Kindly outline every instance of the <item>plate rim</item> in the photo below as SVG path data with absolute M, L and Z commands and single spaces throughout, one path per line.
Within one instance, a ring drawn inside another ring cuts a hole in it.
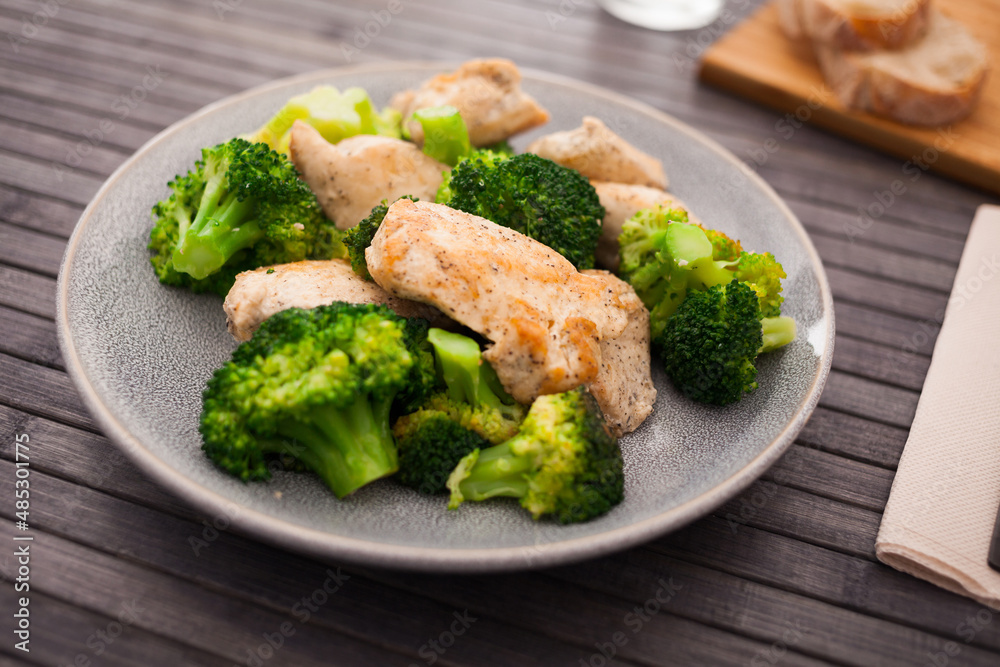
M 85 371 L 74 341 L 68 318 L 68 279 L 82 234 L 97 207 L 127 170 L 154 146 L 207 115 L 273 89 L 337 77 L 423 69 L 430 75 L 455 68 L 458 63 L 447 61 L 388 61 L 312 71 L 271 81 L 218 100 L 171 124 L 146 142 L 107 178 L 79 218 L 63 255 L 57 283 L 57 328 L 59 344 L 67 371 L 88 410 L 103 432 L 148 476 L 200 512 L 230 520 L 228 530 L 319 559 L 333 558 L 360 564 L 425 572 L 480 573 L 533 569 L 593 558 L 628 548 L 682 527 L 710 512 L 754 482 L 788 449 L 815 409 L 830 372 L 833 357 L 835 325 L 832 293 L 821 259 L 804 227 L 787 205 L 761 177 L 717 142 L 672 116 L 642 102 L 594 84 L 530 68 L 520 69 L 525 79 L 568 87 L 628 107 L 691 137 L 740 170 L 747 179 L 763 191 L 784 214 L 806 249 L 822 298 L 822 311 L 828 323 L 818 372 L 795 413 L 779 434 L 755 457 L 712 488 L 668 510 L 642 520 L 595 534 L 531 546 L 483 548 L 421 547 L 391 544 L 344 536 L 299 525 L 241 505 L 176 470 L 150 450 L 115 417 L 98 394 Z

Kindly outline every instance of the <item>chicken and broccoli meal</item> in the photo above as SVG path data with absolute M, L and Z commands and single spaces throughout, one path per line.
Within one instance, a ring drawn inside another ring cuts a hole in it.
M 204 150 L 189 172 L 169 182 L 170 196 L 155 204 L 149 245 L 154 273 L 163 284 L 223 296 L 229 332 L 240 344 L 206 384 L 199 421 L 205 455 L 221 469 L 246 482 L 268 480 L 275 470 L 312 471 L 340 498 L 385 476 L 420 493 L 449 495 L 449 509 L 499 496 L 514 498 L 534 517 L 572 524 L 602 515 L 624 499 L 623 460 L 619 440 L 645 422 L 657 399 L 650 369 L 657 363 L 687 399 L 718 405 L 735 403 L 757 387 L 756 358 L 794 340 L 795 321 L 781 314 L 783 269 L 772 253 L 744 251 L 740 242 L 697 217 L 671 193 L 661 161 L 631 145 L 594 117 L 584 116 L 580 128 L 542 136 L 517 154 L 507 140 L 548 121 L 549 114 L 521 88 L 520 72 L 509 60 L 474 60 L 396 96 L 380 111 L 363 89 L 322 86 L 293 98 L 259 129 Z

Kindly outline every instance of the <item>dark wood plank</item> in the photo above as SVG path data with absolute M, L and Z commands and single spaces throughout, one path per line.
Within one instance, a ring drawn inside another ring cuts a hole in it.
M 230 667 L 233 663 L 215 655 L 195 649 L 181 642 L 172 641 L 136 627 L 132 621 L 134 612 L 142 613 L 142 607 L 132 605 L 132 600 L 124 600 L 117 612 L 107 615 L 93 613 L 36 591 L 30 591 L 30 608 L 33 638 L 29 645 L 31 653 L 15 656 L 18 661 L 31 657 L 32 664 L 47 665 L 99 664 L 110 667 L 126 667 L 140 665 L 147 667 Z M 4 610 L 16 610 L 16 594 L 11 586 L 4 586 L 0 592 L 0 604 Z M 6 664 L 0 659 L 0 667 Z
M 718 518 L 711 518 L 654 541 L 648 546 L 654 551 L 712 567 L 733 575 L 916 628 L 959 642 L 967 640 L 967 633 L 960 629 L 962 621 L 977 614 L 982 607 L 974 601 L 948 592 L 925 582 L 916 582 L 911 577 L 881 564 L 855 558 L 745 526 L 735 525 Z M 1000 629 L 992 625 L 971 639 L 970 643 L 991 650 L 1000 650 Z
M 862 508 L 881 513 L 888 498 L 894 474 L 891 470 L 852 460 L 813 448 L 795 444 L 762 478 L 778 484 L 826 498 L 856 505 Z
M 281 659 L 290 664 L 321 667 L 329 664 L 327 656 L 333 654 L 346 664 L 407 665 L 416 655 L 416 648 L 407 656 L 313 625 L 302 625 L 301 618 L 241 602 L 202 587 L 42 532 L 33 531 L 32 553 L 33 589 L 98 614 L 113 616 L 119 613 L 122 604 L 133 601 L 143 609 L 134 626 L 236 662 L 245 661 L 250 652 L 266 642 L 264 635 L 281 632 L 282 624 L 292 632 L 281 648 Z M 317 587 L 322 588 L 326 580 L 320 579 L 309 583 L 298 592 L 309 596 Z M 0 572 L 7 578 L 13 577 L 12 561 L 0 561 Z M 2 521 L 4 532 L 13 531 L 13 523 Z M 335 593 L 327 602 L 339 603 Z M 69 562 L 76 564 L 71 569 L 64 566 Z
M 827 264 L 825 268 L 835 300 L 867 306 L 891 313 L 921 319 L 933 319 L 939 321 L 943 318 L 943 311 L 947 303 L 947 294 L 885 279 L 857 273 Z
M 791 628 L 799 633 L 794 649 L 808 655 L 817 655 L 838 663 L 866 667 L 874 664 L 907 667 L 925 663 L 928 653 L 940 652 L 948 639 L 909 628 L 803 596 L 765 586 L 700 565 L 671 559 L 647 550 L 632 551 L 548 572 L 571 585 L 627 597 L 638 603 L 648 598 L 649 582 L 672 576 L 683 587 L 675 599 L 686 615 L 709 624 L 768 642 L 778 640 Z M 963 665 L 996 665 L 996 653 L 970 646 L 962 646 Z
M 63 367 L 60 351 L 53 321 L 20 311 L 0 306 L 0 351 L 33 363 L 59 368 Z
M 80 486 L 94 488 L 136 504 L 152 507 L 196 522 L 199 515 L 186 503 L 177 498 L 152 481 L 131 462 L 120 449 L 102 435 L 63 424 L 0 404 L 0 427 L 6 433 L 25 433 L 29 436 L 33 454 L 31 464 L 33 469 L 63 479 L 67 479 Z M 14 445 L 11 438 L 5 438 L 0 444 L 0 456 L 9 461 L 14 461 Z
M 865 420 L 864 418 L 820 406 L 816 409 L 796 440 L 806 445 L 859 461 L 894 469 L 902 452 L 908 433 L 908 429 Z
M 53 278 L 57 277 L 66 243 L 63 239 L 5 223 L 0 222 L 0 263 L 36 272 Z
M 834 368 L 851 374 L 917 391 L 921 390 L 931 358 L 896 346 L 881 345 L 843 335 L 837 335 L 835 345 Z
M 302 609 L 302 596 L 328 577 L 331 566 L 291 555 L 224 532 L 207 542 L 205 526 L 214 525 L 211 517 L 199 522 L 176 519 L 36 472 L 32 477 L 32 496 L 38 509 L 32 512 L 32 527 L 96 549 L 143 563 L 181 580 L 190 579 L 241 600 L 256 603 L 288 616 Z M 384 586 L 358 576 L 351 570 L 334 567 L 348 583 L 337 592 L 336 604 L 325 605 L 312 613 L 310 622 L 347 635 L 361 637 L 401 653 L 411 653 L 427 642 L 427 627 L 446 629 L 469 608 L 432 603 L 426 599 L 396 591 L 390 595 Z M 474 625 L 448 653 L 448 660 L 471 663 L 479 656 L 490 656 L 483 664 L 537 665 L 572 664 L 591 653 L 586 633 L 575 632 L 576 648 L 564 647 L 532 629 L 519 629 L 501 621 L 505 616 L 489 606 L 473 610 Z M 10 481 L 0 483 L 13 494 L 13 463 L 0 462 Z
M 120 154 L 122 161 L 155 134 L 155 131 L 145 126 L 140 127 L 129 122 L 127 117 L 122 120 L 111 106 L 104 112 L 94 112 L 53 106 L 52 104 L 3 93 L 0 97 L 0 114 L 12 120 L 31 124 L 64 136 L 75 141 L 86 141 L 92 145 L 114 150 Z M 79 151 L 84 160 L 93 154 L 82 155 L 83 151 Z M 74 168 L 78 165 L 70 163 L 67 167 Z M 52 160 L 63 164 L 62 159 Z
M 109 175 L 130 155 L 130 151 L 103 144 L 95 146 L 90 140 L 55 136 L 50 133 L 23 123 L 0 120 L 0 149 L 48 161 L 105 178 Z
M 951 265 L 957 265 L 964 247 L 964 239 L 932 229 L 918 228 L 908 221 L 902 222 L 886 217 L 878 219 L 878 224 L 868 224 L 857 211 L 852 212 L 833 209 L 810 201 L 800 200 L 792 194 L 786 193 L 783 198 L 810 233 L 834 236 L 856 244 L 902 251 L 921 257 L 929 257 L 945 261 Z
M 812 240 L 826 267 L 835 267 L 849 270 L 858 274 L 890 279 L 905 285 L 914 285 L 946 294 L 950 294 L 957 266 L 942 261 L 917 256 L 907 253 L 883 248 L 871 247 L 857 243 L 852 244 L 849 239 L 815 234 Z
M 9 406 L 44 416 L 72 425 L 96 431 L 97 427 L 84 406 L 67 374 L 61 371 L 41 366 L 0 353 L 0 374 L 9 388 L 0 398 L 0 402 Z
M 110 86 L 101 87 L 92 82 L 87 85 L 81 85 L 40 68 L 24 66 L 17 69 L 0 66 L 0 88 L 11 95 L 32 99 L 37 102 L 56 103 L 63 107 L 103 115 L 108 113 L 115 102 L 122 94 L 119 88 Z M 158 130 L 187 115 L 188 106 L 181 110 L 165 106 L 160 103 L 139 104 L 129 108 L 129 121 L 136 125 Z
M 819 405 L 892 425 L 908 428 L 912 421 L 919 395 L 913 391 L 887 385 L 837 371 L 831 371 Z
M 167 77 L 176 76 L 195 83 L 211 86 L 234 87 L 241 89 L 252 87 L 273 77 L 275 73 L 261 73 L 253 69 L 234 63 L 226 63 L 190 54 L 177 54 L 171 49 L 165 49 L 155 42 L 147 42 L 139 46 L 127 43 L 131 40 L 108 39 L 108 33 L 100 31 L 72 31 L 66 29 L 65 13 L 60 12 L 48 22 L 32 41 L 33 46 L 55 50 L 69 57 L 86 58 L 90 63 L 99 62 L 114 65 L 131 62 L 138 72 L 148 68 Z M 20 21 L 14 17 L 18 12 L 17 8 L 5 11 L 0 7 L 0 31 L 13 32 L 21 27 Z M 144 75 L 136 78 L 136 84 L 141 85 Z M 26 8 L 32 5 L 24 3 Z
M 84 208 L 82 204 L 76 205 L 42 197 L 8 186 L 0 185 L 0 219 L 10 223 L 66 238 L 70 236 Z
M 82 205 L 88 204 L 103 182 L 104 178 L 76 170 L 61 163 L 34 159 L 9 152 L 0 150 L 0 183 L 62 200 L 71 203 Z
M 874 544 L 881 517 L 880 513 L 849 504 L 823 498 L 808 492 L 776 484 L 768 479 L 755 481 L 745 491 L 722 505 L 713 514 L 733 524 L 748 525 L 814 545 L 839 551 L 846 554 L 875 561 Z
M 20 269 L 12 268 L 0 264 L 0 305 L 6 306 L 51 319 L 55 318 L 55 285 L 56 281 L 50 277 L 46 277 Z
M 899 348 L 908 354 L 918 354 L 929 357 L 933 350 L 943 317 L 943 311 L 939 310 L 929 317 L 915 316 L 909 317 L 879 310 L 874 307 L 835 299 L 835 316 L 837 332 L 859 339 Z

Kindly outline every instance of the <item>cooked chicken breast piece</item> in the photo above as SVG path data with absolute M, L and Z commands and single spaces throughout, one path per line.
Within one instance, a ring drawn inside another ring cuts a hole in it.
M 336 259 L 323 261 L 309 260 L 260 268 L 239 274 L 224 303 L 228 330 L 238 342 L 249 340 L 264 320 L 278 312 L 295 307 L 308 309 L 338 301 L 360 304 L 370 303 L 385 304 L 402 317 L 419 317 L 429 320 L 433 326 L 453 328 L 454 324 L 439 311 L 430 306 L 390 295 L 377 285 L 358 276 L 347 260 Z
M 423 143 L 422 125 L 409 118 L 417 109 L 446 105 L 457 107 L 466 124 L 471 142 L 474 146 L 486 146 L 506 139 L 516 134 L 549 121 L 549 114 L 531 97 L 521 90 L 521 74 L 513 62 L 503 59 L 479 59 L 464 63 L 455 72 L 441 74 L 427 81 L 417 90 L 398 93 L 389 104 L 401 112 L 414 141 Z
M 591 182 L 598 194 L 601 204 L 605 207 L 606 213 L 602 223 L 602 230 L 595 255 L 597 266 L 616 272 L 619 262 L 619 253 L 618 238 L 621 233 L 623 224 L 639 211 L 660 204 L 682 208 L 688 211 L 690 221 L 701 225 L 700 220 L 690 212 L 686 205 L 680 199 L 661 189 L 641 185 L 607 182 L 592 180 Z
M 601 340 L 601 363 L 597 378 L 587 386 L 596 399 L 613 434 L 617 437 L 635 430 L 652 411 L 657 393 L 651 377 L 649 312 L 632 291 L 628 323 L 623 333 L 616 338 Z M 583 271 L 585 275 L 602 276 L 612 280 L 618 280 L 614 276 L 603 271 Z
M 558 132 L 541 137 L 528 146 L 527 151 L 577 170 L 590 179 L 648 186 L 663 189 L 667 189 L 668 181 L 660 161 L 634 147 L 612 131 L 599 118 L 584 116 L 581 127 L 574 130 Z
M 334 221 L 339 229 L 348 229 L 359 223 L 384 199 L 391 201 L 403 195 L 412 195 L 422 199 L 433 200 L 443 179 L 442 172 L 450 168 L 426 155 L 413 143 L 383 136 L 362 135 L 346 138 L 336 144 L 328 143 L 314 127 L 296 120 L 291 131 L 290 158 L 316 196 L 326 215 Z
M 400 200 L 392 205 L 366 253 L 369 271 L 377 283 L 393 295 L 433 305 L 451 318 L 482 334 L 493 343 L 484 353 L 505 388 L 518 402 L 529 403 L 539 395 L 562 392 L 597 380 L 601 372 L 602 342 L 618 338 L 627 329 L 632 312 L 643 307 L 630 286 L 607 273 L 583 274 L 558 253 L 528 237 L 484 219 L 437 204 Z

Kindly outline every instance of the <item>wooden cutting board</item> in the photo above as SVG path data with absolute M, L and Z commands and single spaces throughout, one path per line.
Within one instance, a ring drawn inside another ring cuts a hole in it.
M 699 76 L 705 82 L 798 117 L 785 116 L 792 127 L 799 120 L 820 126 L 899 157 L 904 174 L 930 169 L 996 193 L 1000 193 L 1000 0 L 936 0 L 936 8 L 963 22 L 974 35 L 989 47 L 993 68 L 977 106 L 969 117 L 948 127 L 936 129 L 917 128 L 882 119 L 866 113 L 845 109 L 825 84 L 809 48 L 787 39 L 779 29 L 774 2 L 766 5 L 715 43 L 704 55 Z

